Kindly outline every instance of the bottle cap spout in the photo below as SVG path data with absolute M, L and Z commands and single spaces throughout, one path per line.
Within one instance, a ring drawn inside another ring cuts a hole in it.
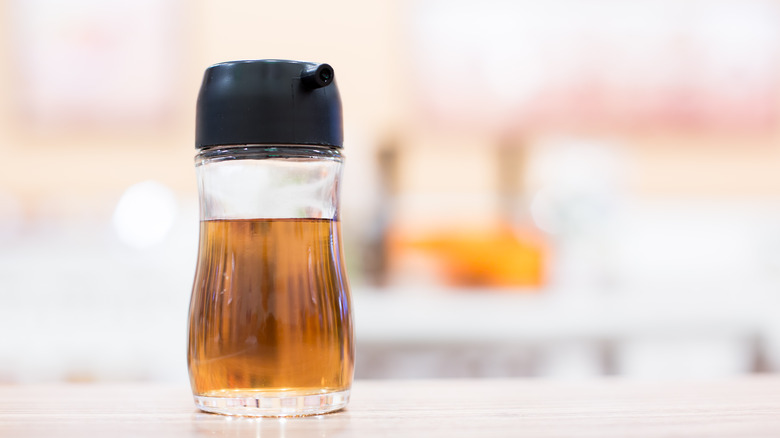
M 313 89 L 328 86 L 334 81 L 334 73 L 332 67 L 327 64 L 321 64 L 311 68 L 306 68 L 301 75 L 301 82 L 306 86 Z

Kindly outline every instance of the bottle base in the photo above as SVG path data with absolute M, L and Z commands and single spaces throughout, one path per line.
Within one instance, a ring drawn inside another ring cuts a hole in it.
M 350 389 L 335 392 L 308 394 L 298 394 L 287 392 L 258 392 L 254 394 L 244 394 L 240 397 L 232 397 L 194 396 L 196 406 L 203 411 L 224 415 L 262 417 L 292 417 L 317 415 L 335 411 L 344 408 L 348 403 L 350 396 Z

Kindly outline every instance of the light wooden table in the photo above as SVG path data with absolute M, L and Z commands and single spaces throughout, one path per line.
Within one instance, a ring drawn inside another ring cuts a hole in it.
M 0 386 L 0 437 L 72 436 L 77 437 L 177 437 L 181 436 L 274 437 L 410 437 L 485 437 L 500 436 L 563 437 L 582 436 L 605 437 L 675 437 L 679 436 L 736 437 L 780 436 L 780 375 L 713 382 L 678 382 L 648 383 L 610 379 L 570 383 L 539 380 L 468 380 L 356 381 L 351 403 L 346 410 L 329 415 L 292 419 L 255 419 L 207 414 L 195 410 L 187 387 L 148 384 L 128 385 L 86 385 Z

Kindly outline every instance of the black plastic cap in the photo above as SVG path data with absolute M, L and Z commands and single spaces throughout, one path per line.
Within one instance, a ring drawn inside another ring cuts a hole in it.
M 252 60 L 220 63 L 209 67 L 205 72 L 197 102 L 196 125 L 196 148 L 202 148 L 220 145 L 237 145 L 250 144 L 343 146 L 342 108 L 333 70 L 328 64 L 281 60 Z

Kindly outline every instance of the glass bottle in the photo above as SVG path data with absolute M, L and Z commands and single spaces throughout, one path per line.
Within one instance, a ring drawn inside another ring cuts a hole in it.
M 339 186 L 343 161 L 340 101 L 330 66 L 291 61 L 263 60 L 217 64 L 207 70 L 198 100 L 196 144 L 200 151 L 195 158 L 200 200 L 200 242 L 189 316 L 188 367 L 196 405 L 202 410 L 224 414 L 258 416 L 293 416 L 318 414 L 340 409 L 348 403 L 353 374 L 354 348 L 350 296 L 344 267 L 339 216 Z

